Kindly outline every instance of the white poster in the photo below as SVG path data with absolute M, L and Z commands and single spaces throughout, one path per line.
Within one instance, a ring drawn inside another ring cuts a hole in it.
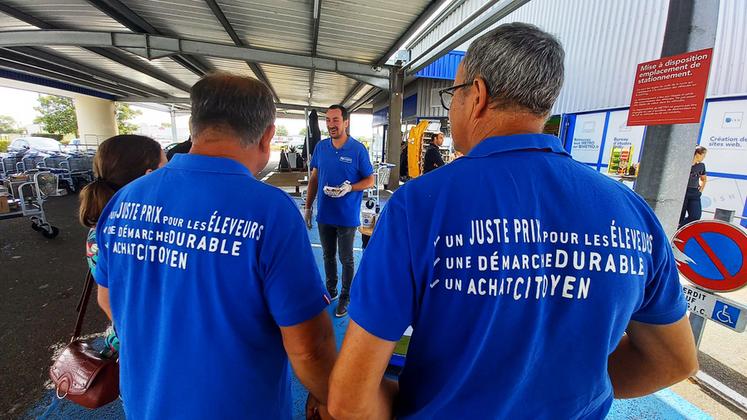
M 741 175 L 747 175 L 747 100 L 731 100 L 729 101 L 721 101 L 709 102 L 703 125 L 700 144 L 708 149 L 708 153 L 704 162 L 708 172 L 717 172 Z
M 577 115 L 572 140 L 571 156 L 579 162 L 596 164 L 598 160 L 604 127 L 606 112 L 598 113 Z
M 747 197 L 747 180 L 741 180 L 708 176 L 706 186 L 701 198 L 702 209 L 713 212 L 718 208 L 735 211 L 735 215 L 740 217 L 744 214 Z M 713 219 L 713 214 L 707 213 L 702 214 L 702 219 Z M 739 219 L 735 219 L 734 224 L 739 224 L 743 222 Z
M 613 147 L 627 148 L 633 146 L 632 164 L 636 164 L 640 162 L 645 126 L 627 126 L 628 110 L 610 112 L 609 121 L 605 139 L 605 144 L 602 159 L 602 163 L 605 165 L 609 164 L 610 156 Z M 606 172 L 606 167 L 602 169 Z

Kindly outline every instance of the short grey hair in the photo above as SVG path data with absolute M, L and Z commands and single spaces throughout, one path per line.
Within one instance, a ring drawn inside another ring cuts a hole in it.
M 215 72 L 205 76 L 196 83 L 191 89 L 191 127 L 193 136 L 198 137 L 201 132 L 208 128 L 216 128 L 220 130 L 229 130 L 239 137 L 242 145 L 247 146 L 258 143 L 263 133 L 275 120 L 276 110 L 272 93 L 268 87 L 260 81 L 253 78 L 224 72 Z
M 564 66 L 564 52 L 560 43 L 556 38 L 533 25 L 522 23 L 508 23 L 497 27 L 473 41 L 468 50 L 462 63 L 466 82 L 472 81 L 478 76 L 485 80 L 492 106 L 499 109 L 521 108 L 539 116 L 544 116 L 549 114 L 559 94 L 563 82 Z

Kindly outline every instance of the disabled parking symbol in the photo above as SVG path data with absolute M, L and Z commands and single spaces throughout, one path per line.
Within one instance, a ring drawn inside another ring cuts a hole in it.
M 737 308 L 726 304 L 720 301 L 716 301 L 714 307 L 713 313 L 711 319 L 715 320 L 730 327 L 735 328 L 741 311 Z

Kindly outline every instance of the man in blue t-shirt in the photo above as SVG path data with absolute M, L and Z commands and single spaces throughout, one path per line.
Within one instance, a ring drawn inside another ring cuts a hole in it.
M 204 76 L 191 90 L 192 113 L 191 126 L 193 145 L 189 154 L 177 154 L 165 167 L 126 186 L 115 195 L 103 212 L 97 226 L 99 258 L 94 274 L 101 306 L 110 310 L 120 341 L 120 383 L 125 412 L 130 419 L 195 418 L 291 418 L 291 399 L 289 361 L 302 383 L 310 390 L 309 409 L 322 408 L 326 401 L 328 377 L 337 354 L 330 319 L 325 308 L 330 304 L 316 266 L 302 217 L 289 195 L 253 178 L 268 162 L 276 109 L 269 88 L 255 79 L 221 73 Z
M 351 294 L 350 325 L 330 381 L 329 410 L 337 418 L 497 418 L 605 418 L 613 399 L 642 396 L 684 379 L 697 369 L 696 352 L 671 248 L 655 215 L 641 198 L 626 187 L 571 159 L 556 137 L 540 134 L 562 85 L 564 51 L 555 38 L 531 25 L 516 23 L 499 26 L 473 42 L 458 70 L 453 87 L 441 91 L 442 103 L 449 111 L 454 147 L 466 156 L 440 169 L 408 183 L 389 199 L 365 252 Z M 381 378 L 396 343 L 409 325 L 413 330 L 399 384 Z
M 318 229 L 323 252 L 327 291 L 334 300 L 338 297 L 337 287 L 338 279 L 336 255 L 339 251 L 339 258 L 342 265 L 342 284 L 335 316 L 341 317 L 346 315 L 349 301 L 349 293 L 354 273 L 353 241 L 356 229 L 360 224 L 360 210 L 363 191 L 374 184 L 373 170 L 367 150 L 362 144 L 347 134 L 349 123 L 349 115 L 347 109 L 340 105 L 331 105 L 326 112 L 326 122 L 330 138 L 321 141 L 314 149 L 310 165 L 312 170 L 305 207 L 305 216 L 307 227 L 311 229 L 314 200 L 321 185 L 322 192 L 319 196 L 317 216 Z

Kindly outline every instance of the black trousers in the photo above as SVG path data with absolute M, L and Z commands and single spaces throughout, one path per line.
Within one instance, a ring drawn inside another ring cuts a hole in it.
M 687 190 L 683 205 L 679 222 L 679 228 L 693 221 L 700 220 L 702 213 L 701 197 L 702 193 L 696 188 L 687 188 Z
M 354 266 L 353 245 L 356 228 L 322 224 L 320 222 L 319 227 L 320 241 L 322 246 L 327 289 L 333 297 L 337 288 L 338 278 L 336 257 L 339 250 L 339 259 L 342 265 L 342 286 L 340 296 L 343 300 L 349 298 L 350 288 L 354 273 Z

